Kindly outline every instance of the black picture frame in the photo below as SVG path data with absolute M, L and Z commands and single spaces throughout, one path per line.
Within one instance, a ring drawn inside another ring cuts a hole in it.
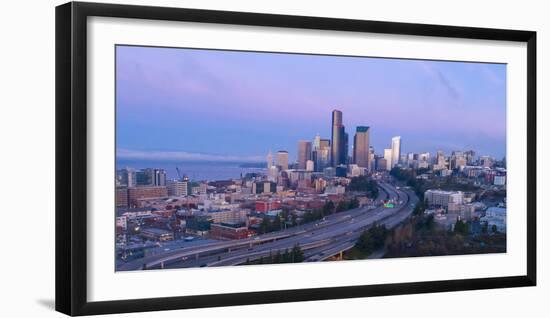
M 55 304 L 56 310 L 69 315 L 84 315 L 193 308 L 362 297 L 528 286 L 536 286 L 536 32 L 512 30 L 358 20 L 204 10 L 161 7 L 72 2 L 56 7 L 56 222 L 56 289 Z M 321 288 L 173 297 L 92 302 L 87 302 L 87 225 L 86 221 L 87 191 L 87 72 L 87 18 L 91 16 L 178 21 L 327 30 L 422 36 L 526 42 L 527 49 L 527 190 L 526 216 L 527 220 L 527 275 L 520 276 L 387 284 L 345 287 Z

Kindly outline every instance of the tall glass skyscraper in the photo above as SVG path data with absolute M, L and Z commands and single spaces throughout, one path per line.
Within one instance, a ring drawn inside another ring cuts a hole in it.
M 392 146 L 391 150 L 392 158 L 391 166 L 392 168 L 399 164 L 401 155 L 401 138 L 400 136 L 396 136 L 392 138 Z
M 370 130 L 368 126 L 358 126 L 354 137 L 353 158 L 354 163 L 361 167 L 365 168 L 369 168 L 369 138 Z
M 345 148 L 347 143 L 345 139 L 346 134 L 345 132 L 345 128 L 343 124 L 343 115 L 341 111 L 337 110 L 333 110 L 332 115 L 332 140 L 331 161 L 331 165 L 335 167 L 341 164 L 346 164 L 347 154 Z

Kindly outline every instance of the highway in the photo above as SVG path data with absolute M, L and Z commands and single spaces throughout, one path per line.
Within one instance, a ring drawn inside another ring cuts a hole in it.
M 133 270 L 161 268 L 175 268 L 236 265 L 267 256 L 278 251 L 289 250 L 298 243 L 302 249 L 306 261 L 321 261 L 344 250 L 351 248 L 361 233 L 374 223 L 383 224 L 390 228 L 400 223 L 411 213 L 418 199 L 410 190 L 397 189 L 392 185 L 380 182 L 379 184 L 380 190 L 375 207 L 363 207 L 334 214 L 326 217 L 322 220 L 305 224 L 287 229 L 250 238 L 238 240 L 216 242 L 173 250 L 131 261 L 120 266 L 117 270 Z M 393 208 L 384 208 L 381 201 L 386 199 L 394 199 L 399 203 Z
M 305 261 L 308 262 L 325 260 L 330 257 L 352 248 L 364 230 L 373 224 L 372 223 L 362 228 L 359 228 L 350 233 L 345 237 L 336 238 L 333 243 L 324 247 L 308 250 L 305 254 Z M 394 208 L 392 212 L 389 216 L 385 213 L 377 211 L 379 219 L 375 223 L 386 226 L 386 228 L 390 229 L 398 225 L 406 219 L 412 212 L 418 200 L 417 196 L 409 189 L 400 191 L 404 196 L 404 200 L 402 204 Z
M 342 222 L 334 222 L 317 229 L 294 237 L 256 246 L 243 251 L 236 251 L 222 255 L 220 260 L 214 261 L 208 260 L 207 266 L 222 266 L 243 264 L 247 259 L 252 260 L 273 254 L 279 251 L 284 252 L 285 248 L 291 249 L 295 244 L 299 244 L 304 253 L 305 261 L 322 261 L 331 256 L 351 248 L 365 229 L 375 223 L 385 225 L 389 228 L 396 226 L 410 215 L 418 199 L 408 190 L 398 190 L 387 184 L 381 184 L 382 192 L 389 193 L 389 197 L 400 203 L 393 208 L 385 208 L 381 206 L 374 209 L 367 210 L 353 217 L 344 217 Z

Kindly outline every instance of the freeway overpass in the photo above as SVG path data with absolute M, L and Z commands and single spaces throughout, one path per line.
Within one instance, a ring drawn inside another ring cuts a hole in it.
M 347 237 L 338 239 L 329 245 L 311 250 L 305 253 L 305 261 L 309 262 L 316 261 L 322 261 L 339 254 L 352 248 L 355 244 L 365 229 L 370 226 L 366 226 L 365 228 L 356 230 Z M 403 192 L 406 196 L 404 203 L 399 206 L 401 207 L 396 207 L 397 212 L 392 214 L 391 215 L 381 219 L 377 224 L 384 225 L 389 229 L 390 229 L 398 225 L 406 219 L 412 212 L 418 200 L 415 194 L 409 190 L 404 190 Z
M 399 203 L 393 208 L 378 207 L 352 217 L 346 217 L 344 222 L 335 222 L 328 225 L 302 234 L 277 241 L 272 243 L 259 245 L 245 250 L 236 251 L 217 256 L 217 260 L 212 261 L 212 258 L 203 260 L 207 266 L 224 266 L 241 264 L 249 260 L 257 259 L 287 249 L 291 249 L 295 244 L 299 244 L 304 252 L 305 261 L 321 261 L 353 247 L 363 231 L 374 223 L 383 224 L 390 228 L 400 223 L 410 215 L 418 199 L 410 190 L 398 190 L 387 184 L 380 184 L 383 191 Z
M 389 184 L 379 183 L 380 190 L 376 201 L 379 206 L 384 199 L 393 199 L 401 203 L 391 209 L 380 207 L 363 207 L 342 212 L 328 216 L 321 221 L 309 223 L 283 230 L 245 239 L 209 243 L 170 251 L 135 260 L 121 265 L 117 270 L 134 270 L 158 268 L 171 268 L 236 265 L 268 255 L 279 250 L 291 249 L 295 244 L 299 244 L 309 261 L 316 261 L 315 255 L 321 254 L 326 255 L 334 250 L 338 250 L 354 242 L 363 230 L 374 223 L 381 223 L 381 221 L 397 223 L 401 216 L 410 214 L 413 208 L 406 205 L 410 203 L 410 194 L 395 188 Z

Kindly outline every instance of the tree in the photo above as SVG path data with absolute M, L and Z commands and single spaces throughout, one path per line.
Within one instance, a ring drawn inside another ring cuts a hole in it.
M 419 215 L 423 214 L 425 210 L 425 206 L 423 201 L 419 201 L 415 206 L 414 210 L 413 211 L 413 215 Z
M 355 247 L 364 253 L 368 255 L 377 250 L 383 247 L 390 233 L 390 231 L 383 225 L 379 225 L 375 224 L 367 230 L 363 232 L 356 243 Z
M 295 244 L 291 252 L 291 258 L 293 263 L 296 263 L 303 262 L 304 258 L 303 252 L 301 249 L 299 244 Z
M 359 201 L 358 199 L 354 197 L 349 203 L 348 209 L 354 209 L 359 207 Z
M 492 232 L 492 233 L 496 233 L 498 232 L 498 228 L 497 228 L 496 224 L 493 224 L 491 228 Z
M 357 242 L 355 246 L 356 247 L 361 251 L 365 253 L 370 254 L 372 251 L 372 243 L 371 245 L 372 237 L 371 232 L 367 230 L 362 233 Z
M 322 210 L 322 212 L 324 215 L 328 215 L 333 213 L 335 208 L 333 201 L 330 201 L 330 200 L 326 202 Z
M 273 221 L 272 223 L 271 221 L 271 231 L 277 231 L 282 229 L 282 225 L 280 216 L 278 215 L 276 215 Z
M 468 235 L 469 233 L 469 224 L 460 220 L 457 220 L 455 224 L 454 230 L 455 234 Z
M 290 252 L 288 248 L 287 248 L 282 255 L 281 259 L 282 263 L 289 263 L 291 260 Z
M 425 229 L 428 231 L 433 231 L 433 230 L 435 226 L 435 222 L 433 213 L 426 218 L 425 225 Z
M 487 232 L 488 234 L 488 224 L 487 222 L 483 222 L 482 227 L 482 233 L 486 234 Z
M 269 217 L 264 217 L 261 223 L 260 224 L 259 230 L 261 234 L 268 233 L 271 227 L 271 223 L 268 218 Z
M 348 186 L 348 190 L 351 191 L 355 191 L 366 192 L 367 196 L 370 198 L 376 198 L 378 195 L 378 188 L 377 184 L 375 180 L 371 180 L 366 176 L 359 176 L 357 177 L 353 177 L 350 182 Z
M 336 212 L 340 212 L 344 211 L 348 209 L 348 205 L 346 201 L 345 200 L 341 200 L 338 204 L 336 208 Z
M 291 217 L 291 222 L 292 226 L 296 226 L 297 224 L 297 216 L 296 214 L 292 214 Z
M 277 250 L 277 251 L 273 257 L 273 263 L 278 264 L 278 263 L 282 263 L 282 255 L 280 251 L 281 250 Z

